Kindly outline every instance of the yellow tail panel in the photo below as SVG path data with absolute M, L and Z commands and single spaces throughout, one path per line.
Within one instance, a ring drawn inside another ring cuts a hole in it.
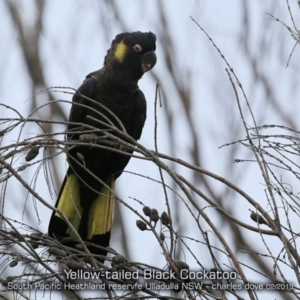
M 59 201 L 57 208 L 65 214 L 65 215 L 75 228 L 77 230 L 78 230 L 81 218 L 82 213 L 82 209 L 80 203 L 79 184 L 77 176 L 74 174 L 72 174 L 66 178 L 66 182 L 63 188 Z M 66 232 L 72 236 L 72 232 L 69 228 Z M 55 216 L 62 218 L 57 212 Z
M 87 238 L 91 240 L 94 235 L 99 235 L 107 233 L 111 230 L 114 210 L 114 197 L 115 183 L 111 181 L 110 189 L 103 187 L 103 188 L 95 201 L 92 203 L 89 214 L 88 234 Z

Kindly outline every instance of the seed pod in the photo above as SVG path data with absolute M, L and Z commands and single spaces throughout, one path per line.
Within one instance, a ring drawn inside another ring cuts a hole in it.
M 8 276 L 5 281 L 7 282 L 11 282 L 17 278 L 17 276 Z M 3 284 L 3 283 L 2 282 L 2 284 Z
M 63 250 L 56 247 L 50 247 L 48 251 L 49 253 L 49 254 L 59 257 L 63 257 L 67 256 L 67 252 Z
M 268 225 L 268 222 L 260 215 L 254 212 L 251 212 L 250 218 L 255 222 L 260 224 L 264 224 Z
M 179 275 L 183 275 L 183 277 L 187 278 L 189 273 L 189 265 L 184 262 L 180 261 L 174 261 L 174 265 L 176 266 L 178 271 L 181 274 Z M 172 268 L 170 264 L 169 266 L 169 270 L 173 269 Z M 177 277 L 181 279 L 183 279 L 183 278 L 176 276 Z
M 137 227 L 142 231 L 147 230 L 147 226 L 146 223 L 145 223 L 141 220 L 137 220 L 136 223 Z
M 84 165 L 85 160 L 83 155 L 81 153 L 77 152 L 76 155 L 80 161 L 84 162 L 83 163 Z
M 161 215 L 161 220 L 163 225 L 169 225 L 171 222 L 171 220 L 168 214 L 164 211 Z
M 161 231 L 160 236 L 161 241 L 164 241 L 165 239 L 165 237 L 164 232 L 163 234 Z
M 92 133 L 90 134 L 81 134 L 79 137 L 79 139 L 80 141 L 89 142 L 96 140 L 99 138 L 96 134 Z
M 41 239 L 42 235 L 43 234 L 39 232 L 35 232 L 30 234 L 30 239 L 37 241 L 39 241 Z
M 189 269 L 189 265 L 182 261 L 174 261 L 174 263 L 179 270 L 179 271 L 183 269 Z
M 11 261 L 9 265 L 10 267 L 14 267 L 17 266 L 18 262 L 18 261 L 19 260 L 15 259 Z
M 124 256 L 120 255 L 115 255 L 112 259 L 111 265 L 112 267 L 116 267 L 124 264 L 128 262 L 128 261 Z
M 28 152 L 25 158 L 26 161 L 30 161 L 36 157 L 39 153 L 39 147 L 37 146 L 33 146 Z
M 144 206 L 143 209 L 143 211 L 146 216 L 150 216 L 151 208 L 148 206 Z
M 151 221 L 157 222 L 159 219 L 158 211 L 155 209 L 151 209 L 150 213 L 150 217 L 149 215 Z
M 83 246 L 82 245 L 78 243 L 78 244 L 75 245 L 75 248 L 79 250 L 83 250 Z
M 39 243 L 35 242 L 29 242 L 31 246 L 33 249 L 37 249 L 39 247 Z
M 2 286 L 6 287 L 8 284 L 9 283 L 5 280 L 4 279 L 1 283 Z
M 83 264 L 77 262 L 73 260 L 68 261 L 66 263 L 67 267 L 68 267 L 73 270 L 76 270 L 83 269 Z
M 18 168 L 18 171 L 22 171 L 27 168 L 28 164 L 25 164 L 23 165 Z

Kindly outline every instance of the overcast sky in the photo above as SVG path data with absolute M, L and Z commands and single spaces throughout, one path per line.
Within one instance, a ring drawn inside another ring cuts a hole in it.
M 260 0 L 243 1 L 237 0 L 196 1 L 164 0 L 163 6 L 167 15 L 167 24 L 172 43 L 171 48 L 178 78 L 183 86 L 191 92 L 191 114 L 197 130 L 198 142 L 201 150 L 202 167 L 227 178 L 244 190 L 268 210 L 263 181 L 259 168 L 254 164 L 234 164 L 232 159 L 252 159 L 249 151 L 241 146 L 218 148 L 222 145 L 245 137 L 234 94 L 225 70 L 227 66 L 209 40 L 191 18 L 195 19 L 210 35 L 237 75 L 244 88 L 258 125 L 269 124 L 284 124 L 289 117 L 299 128 L 299 51 L 297 47 L 290 61 L 290 66 L 285 68 L 295 42 L 284 27 L 269 18 L 267 13 L 271 13 L 292 27 L 286 1 Z M 164 37 L 159 17 L 157 1 L 113 1 L 120 12 L 117 20 L 104 1 L 52 0 L 45 3 L 39 56 L 43 64 L 46 86 L 66 86 L 78 88 L 87 74 L 102 67 L 105 54 L 113 38 L 124 29 L 128 31 L 151 31 L 157 34 L 157 52 L 158 62 L 153 71 L 160 76 L 160 84 L 167 92 L 162 102 L 171 106 L 174 117 L 174 130 L 176 137 L 174 144 L 170 144 L 164 105 L 158 109 L 158 139 L 159 151 L 190 161 L 192 137 L 186 119 L 183 107 L 168 71 L 162 45 L 168 42 Z M 26 117 L 31 111 L 30 101 L 33 94 L 32 85 L 18 42 L 18 35 L 5 1 L 0 3 L 1 26 L 0 31 L 0 102 L 15 108 Z M 123 200 L 141 211 L 141 206 L 131 198 L 135 198 L 160 211 L 166 210 L 163 189 L 158 184 L 125 172 L 117 182 L 117 188 Z M 122 210 L 127 221 L 125 231 L 129 232 L 130 258 L 163 267 L 165 261 L 151 232 L 140 232 L 135 225 L 137 217 L 123 206 Z M 156 81 L 149 71 L 142 79 L 139 84 L 146 97 L 148 105 L 146 123 L 140 142 L 149 149 L 154 149 L 154 102 Z M 23 219 L 19 204 L 24 207 L 24 191 L 16 181 L 10 181 L 7 188 L 5 213 L 14 218 Z M 229 193 L 224 206 L 237 217 L 249 223 L 249 205 L 236 194 Z M 160 179 L 157 166 L 148 162 L 132 159 L 125 170 Z M 22 20 L 30 29 L 34 24 L 37 12 L 33 1 L 19 2 Z M 178 229 L 185 235 L 193 236 L 194 222 L 183 204 Z M 30 223 L 46 233 L 51 211 L 38 203 L 41 224 L 34 213 Z M 51 200 L 42 170 L 38 177 L 37 191 L 54 206 L 56 195 Z M 60 166 L 58 174 L 62 182 L 67 168 L 64 155 L 57 159 Z M 26 126 L 23 131 L 23 138 L 34 136 L 38 131 L 37 127 Z M 241 102 L 249 126 L 254 126 L 242 95 Z M 295 14 L 294 19 L 299 21 L 299 9 L 296 1 L 291 1 L 291 9 Z M 193 180 L 193 173 L 180 167 L 175 168 L 188 179 Z M 111 246 L 117 249 L 120 231 L 113 233 Z M 17 139 L 17 130 L 1 142 L 9 143 Z M 24 172 L 26 180 L 30 183 L 36 168 Z M 0 117 L 10 117 L 15 114 L 1 107 Z M 186 252 L 184 258 L 191 267 L 196 266 L 191 256 Z M 71 95 L 55 93 L 56 99 L 71 100 Z M 40 106 L 49 100 L 45 95 L 36 97 Z M 201 247 L 190 242 L 191 249 L 200 255 Z M 228 241 L 235 250 L 234 235 L 228 233 Z M 15 161 L 15 166 L 21 165 L 26 161 L 23 156 Z M 217 194 L 222 195 L 223 185 L 215 184 Z M 248 233 L 249 239 L 258 240 L 257 233 Z M 61 104 L 67 116 L 71 105 Z M 207 269 L 213 267 L 210 261 L 202 262 Z M 265 252 L 262 242 L 256 246 L 260 251 Z M 223 222 L 216 217 L 215 222 L 221 228 Z M 263 84 L 266 80 L 272 92 L 268 91 Z M 27 204 L 33 209 L 32 200 L 29 196 Z M 57 116 L 51 116 L 45 111 L 47 118 L 55 120 Z M 244 5 L 248 5 L 248 15 L 244 14 Z M 277 243 L 275 238 L 266 239 L 271 243 Z M 166 182 L 172 185 L 170 178 L 166 175 Z M 199 198 L 199 203 L 205 207 L 204 202 Z M 211 208 L 207 213 L 216 214 Z M 242 168 L 247 165 L 247 172 Z M 294 280 L 292 272 L 289 277 Z

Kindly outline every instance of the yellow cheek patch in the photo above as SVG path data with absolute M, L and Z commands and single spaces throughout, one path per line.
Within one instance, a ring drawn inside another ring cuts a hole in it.
M 122 40 L 116 47 L 115 53 L 115 57 L 119 62 L 123 62 L 124 59 L 127 51 L 127 46 Z

